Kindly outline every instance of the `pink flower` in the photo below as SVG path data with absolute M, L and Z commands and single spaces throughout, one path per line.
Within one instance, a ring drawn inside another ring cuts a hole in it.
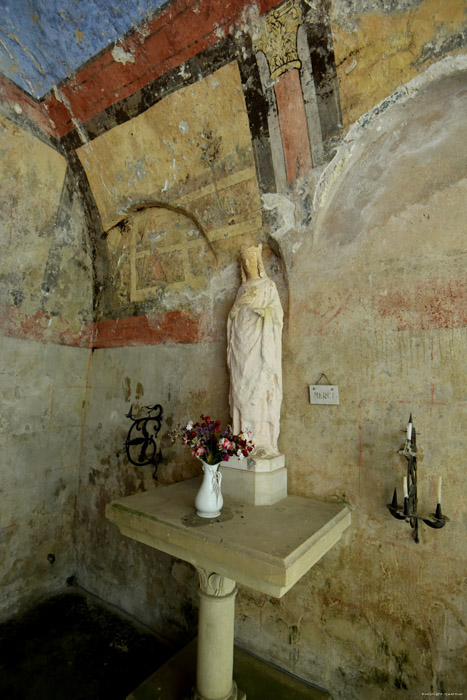
M 234 448 L 234 444 L 226 438 L 221 438 L 219 441 L 219 446 L 223 449 L 227 451 L 231 450 Z
M 236 455 L 241 459 L 247 456 L 253 449 L 253 445 L 249 438 L 249 433 L 245 431 L 239 435 L 235 435 L 230 424 L 222 431 L 220 420 L 214 420 L 202 413 L 200 422 L 189 421 L 184 428 L 179 425 L 168 434 L 173 444 L 179 438 L 190 451 L 190 457 L 208 459 L 210 463 L 216 464 L 222 461 L 227 461 L 229 456 Z

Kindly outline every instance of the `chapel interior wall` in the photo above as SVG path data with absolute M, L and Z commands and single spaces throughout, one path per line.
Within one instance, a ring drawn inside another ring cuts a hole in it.
M 240 597 L 240 632 L 253 640 L 254 622 L 260 620 L 276 642 L 265 643 L 276 663 L 287 654 L 299 675 L 319 666 L 318 677 L 340 697 L 385 697 L 391 687 L 423 691 L 429 677 L 434 688 L 461 686 L 464 673 L 462 621 L 463 613 L 462 579 L 465 559 L 461 510 L 463 506 L 462 441 L 457 437 L 465 432 L 465 249 L 462 211 L 467 182 L 457 147 L 464 139 L 465 83 L 466 71 L 428 82 L 407 99 L 387 107 L 352 132 L 336 166 L 322 190 L 313 232 L 296 254 L 290 276 L 290 324 L 285 366 L 285 399 L 282 437 L 288 446 L 289 482 L 292 492 L 352 503 L 352 525 L 340 550 L 335 550 L 275 607 L 268 602 L 255 611 L 253 600 Z M 396 485 L 401 500 L 406 463 L 396 452 L 402 447 L 410 412 L 419 432 L 419 511 L 434 512 L 438 475 L 444 480 L 443 507 L 455 515 L 443 530 L 435 531 L 421 524 L 419 545 L 413 542 L 409 526 L 391 518 L 386 508 Z M 340 386 L 340 406 L 310 405 L 305 386 L 316 383 L 323 372 L 325 381 Z
M 191 477 L 198 467 L 181 451 L 163 440 L 164 461 L 155 484 L 149 468 L 133 468 L 126 459 L 123 445 L 129 425 L 127 409 L 159 402 L 164 406 L 165 429 L 203 412 L 228 420 L 225 320 L 239 284 L 237 253 L 240 243 L 263 241 L 266 268 L 278 286 L 286 315 L 284 338 L 284 401 L 280 444 L 287 456 L 290 492 L 348 502 L 354 523 L 341 542 L 280 601 L 242 589 L 237 598 L 236 638 L 243 647 L 329 689 L 335 698 L 387 698 L 389 690 L 457 690 L 463 683 L 462 573 L 466 567 L 461 545 L 462 454 L 466 424 L 462 374 L 465 370 L 465 248 L 462 215 L 466 192 L 460 152 L 465 76 L 458 68 L 463 22 L 458 3 L 402 2 L 383 10 L 337 1 L 323 4 L 314 31 L 314 77 L 325 159 L 305 176 L 274 191 L 271 150 L 282 146 L 271 94 L 266 119 L 251 95 L 261 93 L 249 43 L 247 68 L 228 46 L 196 59 L 203 72 L 172 86 L 151 104 L 136 100 L 92 117 L 79 137 L 64 137 L 69 169 L 55 142 L 40 140 L 10 114 L 2 127 L 9 136 L 14 175 L 6 176 L 5 276 L 14 296 L 4 297 L 2 336 L 7 368 L 2 378 L 10 414 L 2 428 L 6 442 L 0 486 L 11 498 L 0 524 L 0 533 L 11 553 L 5 564 L 2 609 L 10 615 L 38 595 L 60 589 L 72 573 L 79 584 L 175 641 L 189 639 L 196 631 L 196 579 L 190 567 L 124 538 L 103 516 L 108 500 Z M 402 483 L 403 465 L 397 454 L 411 410 L 425 455 L 420 467 L 420 508 L 433 510 L 437 475 L 442 473 L 445 508 L 452 521 L 439 533 L 422 528 L 420 545 L 413 544 L 408 526 L 391 519 L 384 505 Z M 340 406 L 310 406 L 306 389 L 323 373 L 341 389 Z M 450 64 L 404 101 L 396 90 L 442 58 Z M 347 143 L 340 140 L 361 116 L 361 129 Z M 325 169 L 336 148 L 343 146 L 338 167 Z M 234 124 L 224 119 L 227 110 L 236 113 Z M 50 550 L 57 554 L 53 567 L 46 559 Z
M 6 619 L 40 599 L 64 589 L 67 579 L 75 574 L 74 527 L 75 502 L 77 497 L 83 408 L 89 353 L 87 346 L 92 315 L 92 276 L 90 258 L 84 243 L 85 229 L 81 206 L 67 171 L 66 160 L 49 137 L 36 135 L 1 115 L 0 120 L 0 139 L 3 162 L 8 165 L 1 170 L 0 194 L 2 254 L 1 259 L 0 339 L 2 362 L 0 378 L 3 409 L 0 427 L 2 446 L 0 461 L 0 534 L 3 554 L 0 565 L 0 618 Z

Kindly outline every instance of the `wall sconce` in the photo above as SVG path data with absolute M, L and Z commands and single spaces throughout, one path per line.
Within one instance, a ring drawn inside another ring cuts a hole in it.
M 398 453 L 407 460 L 407 476 L 404 476 L 403 483 L 404 499 L 402 507 L 398 505 L 397 490 L 395 487 L 392 502 L 386 506 L 394 518 L 408 522 L 413 530 L 413 537 L 416 543 L 419 543 L 418 526 L 419 521 L 422 520 L 425 524 L 431 528 L 438 529 L 442 528 L 450 519 L 442 514 L 441 503 L 441 494 L 442 478 L 440 475 L 438 480 L 437 501 L 435 512 L 427 516 L 417 515 L 417 454 L 416 431 L 412 421 L 412 414 L 410 414 L 409 422 L 407 426 L 407 432 L 405 445 Z

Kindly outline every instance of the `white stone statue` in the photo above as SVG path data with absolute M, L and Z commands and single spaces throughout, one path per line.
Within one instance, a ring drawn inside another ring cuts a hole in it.
M 281 340 L 283 324 L 283 312 L 275 283 L 267 277 L 262 261 L 261 246 L 255 247 L 242 246 L 240 250 L 242 281 L 234 304 L 229 314 L 227 328 L 227 361 L 230 372 L 230 404 L 233 432 L 237 434 L 247 430 L 252 432 L 251 438 L 255 446 L 253 457 L 273 457 L 279 454 L 277 444 L 280 428 L 280 413 L 282 398 Z

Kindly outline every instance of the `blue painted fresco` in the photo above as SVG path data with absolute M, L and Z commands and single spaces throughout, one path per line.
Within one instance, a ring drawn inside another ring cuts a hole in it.
M 0 0 L 0 72 L 34 97 L 39 98 L 48 92 L 53 86 L 74 73 L 77 68 L 136 25 L 145 24 L 167 0 L 88 0 Z

